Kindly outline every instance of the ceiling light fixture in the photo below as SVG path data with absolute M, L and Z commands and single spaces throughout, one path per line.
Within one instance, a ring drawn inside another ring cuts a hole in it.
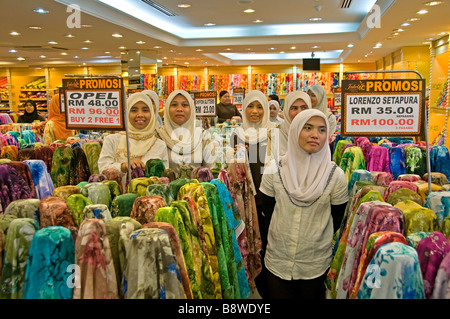
M 410 25 L 410 23 L 406 22 L 400 25 L 403 27 L 411 26 Z
M 160 46 L 155 46 L 152 48 L 159 49 L 163 47 Z
M 32 10 L 37 13 L 44 14 L 49 13 L 49 11 L 41 8 L 37 8 L 39 9 Z
M 93 43 L 93 41 L 89 40 L 86 40 L 82 42 L 86 43 Z
M 262 20 L 258 19 L 251 22 L 255 23 L 261 23 L 264 21 Z
M 137 41 L 136 44 L 145 44 L 145 42 L 143 41 Z
M 66 52 L 62 52 L 61 55 L 67 55 L 67 53 Z
M 354 44 L 351 44 L 351 43 L 346 46 L 349 48 L 353 48 L 354 46 Z
M 254 9 L 250 9 L 250 8 L 243 11 L 246 13 L 253 13 L 256 11 Z
M 178 4 L 177 7 L 182 8 L 188 8 L 192 6 L 189 4 Z
M 58 42 L 54 41 L 49 41 L 48 44 L 58 44 Z
M 92 27 L 92 25 L 88 24 L 82 24 L 81 27 L 88 28 Z
M 71 34 L 66 34 L 68 35 L 64 36 L 70 38 L 75 37 L 75 36 Z
M 419 11 L 416 13 L 422 15 L 428 13 L 428 11 L 424 9 Z
M 439 5 L 443 3 L 443 1 L 428 1 L 430 2 L 426 2 L 425 5 L 428 6 L 434 6 Z
M 19 32 L 13 31 L 9 33 L 10 35 L 15 36 L 21 35 Z
M 316 49 L 320 47 L 316 45 L 311 48 Z
M 40 55 L 40 58 L 46 58 L 46 56 L 44 55 Z
M 126 49 L 126 47 L 124 46 L 120 46 L 119 49 Z
M 83 47 L 80 49 L 84 50 L 88 50 L 90 48 L 86 47 Z
M 421 18 L 415 17 L 413 18 L 411 18 L 406 21 L 410 22 L 415 22 L 421 20 Z
M 295 50 L 296 48 L 297 47 L 293 46 L 289 49 Z
M 213 23 L 206 23 L 203 25 L 208 27 L 210 26 L 214 26 L 217 24 Z
M 39 26 L 29 26 L 29 29 L 36 30 L 40 30 L 43 28 Z
M 200 49 L 196 49 L 197 52 L 202 52 L 204 50 Z
M 10 49 L 9 52 L 11 53 L 15 53 L 18 51 L 14 49 Z
M 308 19 L 313 22 L 317 21 L 321 21 L 323 19 L 319 17 L 315 17 L 313 18 Z
M 25 59 L 26 58 L 20 57 L 18 57 L 17 60 L 24 61 Z
M 121 34 L 115 33 L 111 35 L 114 37 L 119 38 L 123 37 Z

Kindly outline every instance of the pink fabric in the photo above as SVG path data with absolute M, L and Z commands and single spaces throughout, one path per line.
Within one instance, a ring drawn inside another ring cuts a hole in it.
M 390 173 L 389 151 L 388 148 L 381 146 L 374 145 L 370 150 L 368 166 L 367 168 L 369 171 L 373 171 L 386 172 Z
M 395 191 L 402 188 L 407 188 L 417 193 L 418 191 L 418 186 L 415 184 L 411 182 L 405 181 L 393 181 L 389 184 L 384 196 L 384 200 L 387 201 L 388 196 Z

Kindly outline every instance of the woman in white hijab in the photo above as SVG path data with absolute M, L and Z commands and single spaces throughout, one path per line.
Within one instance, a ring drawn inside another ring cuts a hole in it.
M 157 118 L 156 126 L 157 128 L 161 126 L 162 126 L 163 123 L 161 118 L 159 115 L 159 108 L 160 102 L 158 94 L 155 91 L 151 90 L 145 90 L 140 93 L 148 94 L 147 95 L 149 96 L 153 103 L 154 108 L 154 112 Z
M 196 113 L 194 101 L 188 92 L 181 90 L 176 90 L 169 94 L 164 107 L 164 125 L 156 129 L 159 137 L 166 143 L 169 157 L 169 167 L 178 173 L 181 166 L 187 164 L 198 167 L 203 166 L 211 168 L 215 166 L 215 145 L 210 138 L 208 132 L 195 125 L 196 117 Z
M 302 91 L 293 91 L 286 96 L 285 101 L 285 106 L 283 110 L 284 117 L 284 121 L 280 128 L 279 147 L 279 155 L 281 156 L 285 154 L 287 150 L 287 145 L 289 129 L 292 121 L 298 113 L 311 108 L 311 102 L 310 98 L 308 94 Z
M 263 261 L 264 250 L 267 243 L 266 221 L 264 215 L 264 211 L 261 199 L 261 193 L 259 190 L 261 179 L 266 166 L 277 153 L 276 146 L 278 146 L 278 133 L 279 129 L 277 129 L 275 123 L 271 122 L 267 97 L 260 90 L 252 90 L 245 96 L 242 107 L 242 126 L 236 128 L 231 136 L 230 141 L 233 148 L 240 145 L 245 145 L 247 151 L 246 155 L 253 181 L 255 201 L 262 244 L 261 258 Z M 255 281 L 259 294 L 264 298 L 266 291 L 264 281 L 265 277 L 264 272 L 264 264 L 260 274 L 256 277 Z
M 329 136 L 333 135 L 336 130 L 336 117 L 328 108 L 327 98 L 325 89 L 320 84 L 315 84 L 309 88 L 307 92 L 311 99 L 312 108 L 317 109 L 323 112 L 328 120 L 329 124 Z
M 139 92 L 129 96 L 127 100 L 128 125 L 130 154 L 130 161 L 131 169 L 141 166 L 144 170 L 146 162 L 150 159 L 161 159 L 167 168 L 169 164 L 167 150 L 164 142 L 157 138 L 156 133 L 156 117 L 153 110 L 153 104 L 150 98 L 146 94 Z M 100 174 L 103 170 L 112 168 L 119 170 L 122 174 L 122 182 L 125 187 L 128 168 L 127 144 L 125 132 L 107 135 L 104 140 L 98 163 Z
M 323 112 L 312 109 L 303 111 L 296 116 L 292 122 L 289 131 L 287 153 L 281 157 L 278 172 L 264 175 L 261 184 L 265 213 L 273 211 L 268 232 L 268 244 L 265 256 L 265 265 L 267 269 L 267 279 L 269 298 L 325 299 L 324 281 L 332 258 L 332 242 L 334 233 L 338 230 L 345 211 L 345 207 L 348 200 L 347 184 L 344 172 L 331 161 L 330 150 L 327 143 L 328 135 L 328 122 Z
M 278 101 L 274 100 L 269 100 L 270 120 L 271 122 L 275 123 L 277 127 L 279 127 L 283 124 L 284 120 L 279 115 L 280 109 L 280 105 Z

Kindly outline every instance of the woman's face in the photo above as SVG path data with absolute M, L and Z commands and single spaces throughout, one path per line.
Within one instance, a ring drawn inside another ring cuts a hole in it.
M 252 123 L 257 123 L 262 120 L 262 119 L 264 115 L 264 109 L 260 102 L 256 101 L 253 101 L 246 107 L 245 112 L 247 119 Z
M 324 146 L 328 138 L 327 133 L 327 129 L 325 121 L 322 117 L 316 116 L 312 116 L 306 123 L 303 127 L 299 135 L 298 142 L 299 146 L 305 151 L 310 154 L 316 153 L 320 151 Z
M 188 101 L 184 95 L 178 94 L 173 98 L 169 107 L 169 115 L 172 121 L 178 125 L 181 125 L 185 123 L 189 120 L 191 113 L 190 105 Z
M 308 105 L 306 103 L 303 99 L 297 99 L 291 105 L 289 109 L 289 117 L 291 121 L 292 122 L 296 115 L 301 112 L 308 109 Z
M 231 102 L 231 97 L 229 93 L 224 94 L 220 99 L 220 102 L 224 104 L 230 104 Z
M 270 117 L 274 117 L 278 115 L 278 110 L 274 105 L 270 105 L 269 109 L 270 111 Z
M 151 119 L 151 114 L 150 107 L 142 101 L 139 101 L 133 105 L 130 110 L 129 114 L 129 118 L 131 125 L 132 125 L 137 129 L 144 129 L 149 123 Z
M 34 112 L 34 108 L 33 103 L 32 105 L 29 101 L 28 103 L 26 103 L 25 107 L 25 111 L 28 113 L 32 113 Z
M 308 90 L 307 94 L 309 95 L 311 100 L 311 105 L 313 109 L 317 104 L 318 100 L 316 95 L 310 90 Z

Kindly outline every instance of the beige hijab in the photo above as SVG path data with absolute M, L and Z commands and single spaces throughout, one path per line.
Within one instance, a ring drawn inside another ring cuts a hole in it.
M 325 143 L 322 149 L 316 153 L 310 154 L 303 150 L 298 144 L 298 139 L 301 131 L 306 123 L 311 117 L 316 116 L 322 117 L 326 124 L 328 134 L 329 127 L 327 119 L 321 111 L 313 109 L 303 111 L 296 116 L 292 122 L 289 131 L 289 136 L 287 150 L 286 154 L 281 157 L 280 173 L 283 184 L 286 190 L 295 204 L 299 206 L 310 206 L 316 199 L 320 197 L 326 187 L 329 176 L 332 169 L 331 153 L 327 143 Z
M 291 124 L 291 120 L 289 114 L 289 110 L 293 103 L 298 99 L 302 99 L 307 105 L 310 110 L 312 108 L 311 104 L 311 100 L 309 96 L 306 92 L 300 91 L 293 91 L 286 96 L 285 101 L 285 105 L 283 111 L 284 117 L 284 121 L 280 128 L 280 133 L 284 138 L 287 142 L 288 138 L 289 130 Z
M 196 113 L 194 101 L 188 92 L 181 90 L 174 90 L 168 97 L 164 106 L 164 125 L 158 128 L 157 131 L 160 138 L 165 142 L 169 149 L 181 155 L 193 154 L 196 149 L 202 145 L 202 137 L 203 131 L 201 127 L 195 127 Z M 191 112 L 190 117 L 183 125 L 179 125 L 172 121 L 169 112 L 170 105 L 172 101 L 178 94 L 184 95 L 189 103 Z
M 155 143 L 157 138 L 155 133 L 156 123 L 156 118 L 152 104 L 152 102 L 146 94 L 139 92 L 129 96 L 127 100 L 127 113 L 130 150 L 130 158 L 133 159 L 140 158 L 146 154 L 152 147 Z M 136 129 L 131 123 L 129 119 L 129 114 L 132 107 L 134 105 L 139 101 L 144 102 L 150 109 L 151 116 L 149 124 L 143 129 Z M 126 133 L 122 131 L 123 136 L 120 141 L 116 153 L 116 158 L 118 162 L 123 162 L 127 161 L 127 152 Z

